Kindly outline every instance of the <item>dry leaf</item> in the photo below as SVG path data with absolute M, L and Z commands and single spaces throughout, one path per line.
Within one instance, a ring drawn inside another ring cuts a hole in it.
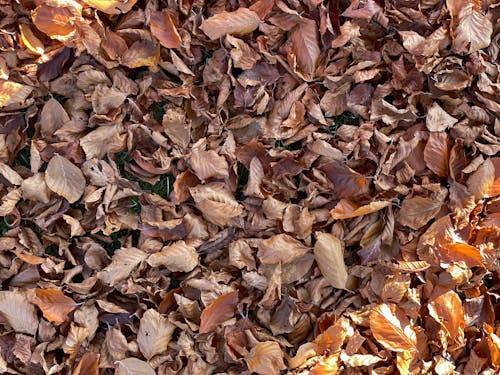
M 266 341 L 264 342 L 260 342 L 256 344 L 245 358 L 245 363 L 246 361 L 249 370 L 260 375 L 276 375 L 280 373 L 280 371 L 286 369 L 286 367 L 283 361 L 283 353 L 278 343 L 271 341 Z
M 233 12 L 228 12 L 224 11 L 209 18 L 203 22 L 200 28 L 209 38 L 213 40 L 228 34 L 241 35 L 245 35 L 250 33 L 258 27 L 260 22 L 258 15 L 247 8 L 240 8 Z
M 6 106 L 23 103 L 31 93 L 33 91 L 33 87 L 25 85 L 10 81 L 0 80 L 0 108 Z
M 25 294 L 21 292 L 0 291 L 0 314 L 2 317 L 14 331 L 27 334 L 34 335 L 36 334 L 38 326 L 38 320 L 35 308 L 28 300 Z
M 461 243 L 449 243 L 443 245 L 439 247 L 438 252 L 440 258 L 442 262 L 448 263 L 455 262 L 463 262 L 469 267 L 483 266 L 483 257 L 479 250 L 472 246 L 467 244 Z
M 487 196 L 489 191 L 493 185 L 495 178 L 495 168 L 490 158 L 487 158 L 475 172 L 471 174 L 467 181 L 468 191 L 475 196 L 476 200 L 480 200 Z
M 154 356 L 167 350 L 167 346 L 171 339 L 176 327 L 171 323 L 169 322 L 167 318 L 163 317 L 156 311 L 152 309 L 148 309 L 143 315 L 140 321 L 139 330 L 137 337 L 137 341 L 140 350 L 148 360 Z
M 235 308 L 238 302 L 238 291 L 227 293 L 218 297 L 208 306 L 203 310 L 200 319 L 201 322 L 199 332 L 202 333 L 206 333 L 214 330 L 217 326 L 233 317 Z
M 75 368 L 72 375 L 99 375 L 99 362 L 100 354 L 92 352 L 86 352 L 82 357 L 76 368 Z
M 82 171 L 67 159 L 61 155 L 55 154 L 49 161 L 45 174 L 45 180 L 49 189 L 67 199 L 69 203 L 74 203 L 81 197 L 85 189 L 86 182 L 84 177 Z
M 190 160 L 190 165 L 197 177 L 201 180 L 206 180 L 212 177 L 217 178 L 223 178 L 228 176 L 228 165 L 226 159 L 222 156 L 218 155 L 215 151 L 211 150 L 207 151 L 201 151 L 197 150 L 192 153 Z
M 260 242 L 257 256 L 263 264 L 271 264 L 286 263 L 305 255 L 310 249 L 294 238 L 287 234 L 279 234 L 271 237 Z
M 417 352 L 417 336 L 407 317 L 401 312 L 395 304 L 380 304 L 370 311 L 370 327 L 376 340 L 387 349 L 397 352 Z
M 32 302 L 38 306 L 47 320 L 57 323 L 62 323 L 67 320 L 68 316 L 77 306 L 74 300 L 68 297 L 58 290 L 52 289 L 43 289 L 37 288 Z
M 115 14 L 126 13 L 130 11 L 135 4 L 136 4 L 137 0 L 83 0 L 85 3 L 94 8 L 108 14 Z
M 32 19 L 35 26 L 41 31 L 51 37 L 65 36 L 74 32 L 75 31 L 75 27 L 72 21 L 73 17 L 71 10 L 66 7 L 54 7 L 42 4 L 35 9 L 32 14 Z
M 297 59 L 298 66 L 305 77 L 310 81 L 314 76 L 317 62 L 319 58 L 321 51 L 319 47 L 318 36 L 318 31 L 315 20 L 304 18 L 299 23 L 297 27 L 291 35 L 292 50 Z
M 154 370 L 147 362 L 140 360 L 136 358 L 127 358 L 117 362 L 118 366 L 117 372 L 116 370 L 117 375 L 154 375 L 156 374 Z
M 316 232 L 316 243 L 314 247 L 314 254 L 316 262 L 322 274 L 329 283 L 329 284 L 338 289 L 345 289 L 348 277 L 347 268 L 344 261 L 343 248 L 341 241 L 336 237 L 328 233 Z
M 432 198 L 428 198 L 417 196 L 410 198 L 406 198 L 403 202 L 397 216 L 398 221 L 403 225 L 407 226 L 413 229 L 418 229 L 425 225 L 429 221 L 434 218 L 440 210 L 447 195 L 447 191 L 443 189 Z
M 447 177 L 448 173 L 449 153 L 450 153 L 447 133 L 443 132 L 431 132 L 424 150 L 424 159 L 428 168 L 439 176 L 442 177 Z
M 428 306 L 430 315 L 435 319 L 450 336 L 452 340 L 456 340 L 463 336 L 463 330 L 465 326 L 463 305 L 458 294 L 451 290 L 443 293 L 439 293 L 436 297 L 432 295 Z
M 130 276 L 130 274 L 141 262 L 147 258 L 147 254 L 137 248 L 132 247 L 128 248 L 121 248 L 114 253 L 111 264 L 98 273 L 98 277 L 106 283 L 113 286 Z
M 168 12 L 153 11 L 151 14 L 150 24 L 151 32 L 160 42 L 164 47 L 169 48 L 177 48 L 181 47 L 182 40 L 172 19 Z
M 434 102 L 429 108 L 427 112 L 426 121 L 426 125 L 430 132 L 442 132 L 453 125 L 459 121 L 450 115 L 440 107 L 438 103 Z
M 378 201 L 372 202 L 367 205 L 360 206 L 350 201 L 345 199 L 341 199 L 337 204 L 334 209 L 330 211 L 333 219 L 345 219 L 352 218 L 369 214 L 380 210 L 391 205 L 391 202 L 387 201 Z
M 478 51 L 489 46 L 491 42 L 491 36 L 493 32 L 493 26 L 489 18 L 483 15 L 477 5 L 473 2 L 466 4 L 459 10 L 457 26 L 454 31 L 453 46 L 454 51 L 461 53 L 466 52 L 470 54 Z
M 198 265 L 199 259 L 198 253 L 194 247 L 188 245 L 183 241 L 177 241 L 170 245 L 163 248 L 161 252 L 150 255 L 146 262 L 154 267 L 164 266 L 172 272 L 190 272 Z

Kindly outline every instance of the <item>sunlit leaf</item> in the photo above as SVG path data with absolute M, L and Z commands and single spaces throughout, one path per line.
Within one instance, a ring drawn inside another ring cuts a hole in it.
M 212 40 L 228 34 L 243 35 L 250 33 L 258 27 L 260 21 L 257 14 L 247 8 L 240 8 L 233 12 L 228 12 L 224 11 L 213 16 L 204 21 L 200 27 L 205 34 Z
M 150 22 L 151 32 L 160 42 L 164 47 L 169 48 L 178 48 L 181 46 L 182 40 L 172 19 L 169 13 L 156 11 L 152 13 Z
M 281 370 L 286 369 L 283 359 L 283 353 L 278 343 L 271 341 L 267 341 L 263 342 L 260 342 L 254 346 L 250 352 L 245 358 L 249 370 L 260 375 L 275 375 Z
M 316 242 L 314 248 L 314 256 L 319 269 L 327 281 L 335 288 L 342 289 L 346 288 L 346 284 L 348 277 L 347 268 L 345 264 L 342 243 L 338 238 L 328 233 L 316 232 Z

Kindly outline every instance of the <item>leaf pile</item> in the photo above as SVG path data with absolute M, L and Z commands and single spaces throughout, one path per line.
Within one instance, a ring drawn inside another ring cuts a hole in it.
M 263 374 L 293 373 L 300 374 L 372 373 L 377 374 L 495 374 L 500 369 L 500 72 L 499 68 L 500 8 L 495 1 L 336 0 L 178 1 L 138 0 L 1 0 L 0 5 L 0 275 L 0 372 L 8 374 Z

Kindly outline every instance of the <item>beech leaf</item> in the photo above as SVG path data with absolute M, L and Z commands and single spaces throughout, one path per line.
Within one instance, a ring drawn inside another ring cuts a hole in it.
M 222 36 L 229 34 L 240 35 L 245 35 L 250 33 L 256 29 L 259 26 L 260 20 L 257 14 L 247 8 L 240 8 L 233 12 L 228 12 L 224 11 L 213 16 L 204 21 L 201 26 L 202 31 L 212 40 L 217 39 Z
M 81 170 L 67 159 L 61 155 L 55 154 L 49 161 L 45 174 L 45 180 L 49 189 L 67 199 L 69 203 L 74 203 L 81 197 L 85 189 L 86 181 Z
M 202 311 L 200 319 L 201 322 L 199 332 L 204 333 L 210 332 L 222 323 L 230 319 L 234 316 L 234 311 L 238 301 L 238 291 L 227 293 L 218 297 L 208 306 Z
M 77 306 L 73 299 L 64 295 L 61 291 L 53 289 L 43 289 L 37 288 L 35 292 L 35 296 L 32 301 L 38 306 L 47 320 L 57 323 L 61 323 L 67 320 L 68 314 L 74 310 Z

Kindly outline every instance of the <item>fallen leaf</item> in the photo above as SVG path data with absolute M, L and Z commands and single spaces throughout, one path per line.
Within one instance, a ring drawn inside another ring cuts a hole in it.
M 419 229 L 432 219 L 434 218 L 441 208 L 447 195 L 446 189 L 442 189 L 440 192 L 429 198 L 425 197 L 417 196 L 410 198 L 405 198 L 397 215 L 397 219 L 400 223 L 413 229 Z
M 137 343 L 142 354 L 149 360 L 154 356 L 167 350 L 167 346 L 171 339 L 176 327 L 166 318 L 162 316 L 156 311 L 152 309 L 148 309 L 143 315 L 140 321 L 139 330 L 137 337 Z
M 39 324 L 35 308 L 28 300 L 25 293 L 12 291 L 0 291 L 0 314 L 2 317 L 14 331 L 21 333 L 27 333 L 25 334 L 35 335 Z
M 261 262 L 265 264 L 270 264 L 287 263 L 306 254 L 310 249 L 299 241 L 287 234 L 278 234 L 271 237 L 260 242 L 257 255 Z
M 329 283 L 329 284 L 338 289 L 345 289 L 348 278 L 347 268 L 344 261 L 343 247 L 341 241 L 336 237 L 328 233 L 316 232 L 316 243 L 314 247 L 314 254 L 316 262 L 322 274 Z
M 431 132 L 430 134 L 424 150 L 424 159 L 428 168 L 439 176 L 442 177 L 448 177 L 448 167 L 450 150 L 449 149 L 448 138 L 447 133 L 443 132 Z
M 464 335 L 463 329 L 465 328 L 464 313 L 462 303 L 458 294 L 451 290 L 444 292 L 439 292 L 435 295 L 431 296 L 428 307 L 430 316 L 434 318 L 449 335 L 452 340 L 457 340 Z
M 465 52 L 471 54 L 489 46 L 491 42 L 491 36 L 493 32 L 493 26 L 489 18 L 485 16 L 481 13 L 479 7 L 474 2 L 470 2 L 460 9 L 458 16 L 459 21 L 454 31 L 454 36 L 452 45 L 455 52 L 461 53 Z
M 33 87 L 25 85 L 10 81 L 0 80 L 0 108 L 8 105 L 23 103 L 33 90 Z
M 183 241 L 177 241 L 168 246 L 164 247 L 161 252 L 150 255 L 146 262 L 154 267 L 164 266 L 172 272 L 190 272 L 198 265 L 199 259 L 198 253 L 194 247 L 188 245 Z
M 224 11 L 213 16 L 204 21 L 201 26 L 201 30 L 212 40 L 220 38 L 220 37 L 228 34 L 241 35 L 245 35 L 250 33 L 256 29 L 259 26 L 260 20 L 257 14 L 247 8 L 239 8 L 233 12 L 228 12 Z
M 484 259 L 480 251 L 476 247 L 463 243 L 449 243 L 443 245 L 438 248 L 438 253 L 441 260 L 446 263 L 457 262 L 463 262 L 469 267 L 483 266 Z
M 45 174 L 45 180 L 49 189 L 67 199 L 69 203 L 74 203 L 81 197 L 85 189 L 86 183 L 82 171 L 67 159 L 59 154 L 55 154 L 49 161 Z
M 206 333 L 214 330 L 217 326 L 233 317 L 235 308 L 238 302 L 238 291 L 227 293 L 218 297 L 208 306 L 202 311 L 200 319 L 200 326 L 199 333 Z
M 256 344 L 245 358 L 249 371 L 254 372 L 260 375 L 277 375 L 282 370 L 286 369 L 283 359 L 283 353 L 278 343 L 271 341 L 267 341 L 263 342 L 260 342 Z
M 82 357 L 76 368 L 75 368 L 72 375 L 99 375 L 99 362 L 100 354 L 92 352 L 86 352 Z
M 366 205 L 359 206 L 356 204 L 346 199 L 341 199 L 337 204 L 334 209 L 330 211 L 331 215 L 333 219 L 345 219 L 352 218 L 369 214 L 380 210 L 391 205 L 391 201 L 378 201 L 372 202 Z
M 169 48 L 177 48 L 181 47 L 182 40 L 172 19 L 168 12 L 155 11 L 151 13 L 151 17 L 150 24 L 151 32 L 160 42 L 164 47 Z
M 146 362 L 133 357 L 131 358 L 127 358 L 117 362 L 118 364 L 117 375 L 155 375 L 156 373 L 152 367 Z
M 130 11 L 135 4 L 136 4 L 137 0 L 83 0 L 84 2 L 92 7 L 105 13 L 114 15 L 115 14 L 126 13 Z
M 47 320 L 57 323 L 64 323 L 68 318 L 68 314 L 72 312 L 77 306 L 74 300 L 68 297 L 58 290 L 54 289 L 43 289 L 37 288 L 32 302 L 38 306 Z
M 32 14 L 32 19 L 35 26 L 42 32 L 51 37 L 66 36 L 74 32 L 76 29 L 72 21 L 73 17 L 71 10 L 66 7 L 54 7 L 42 4 L 35 9 Z
M 301 71 L 308 80 L 311 80 L 314 76 L 318 60 L 321 52 L 319 47 L 318 36 L 318 29 L 315 21 L 310 19 L 304 18 L 299 23 L 297 27 L 291 35 L 292 50 L 297 59 L 298 65 Z
M 397 352 L 417 352 L 417 336 L 407 317 L 401 312 L 395 304 L 380 304 L 371 310 L 370 317 L 370 327 L 373 335 L 376 340 L 387 349 Z

